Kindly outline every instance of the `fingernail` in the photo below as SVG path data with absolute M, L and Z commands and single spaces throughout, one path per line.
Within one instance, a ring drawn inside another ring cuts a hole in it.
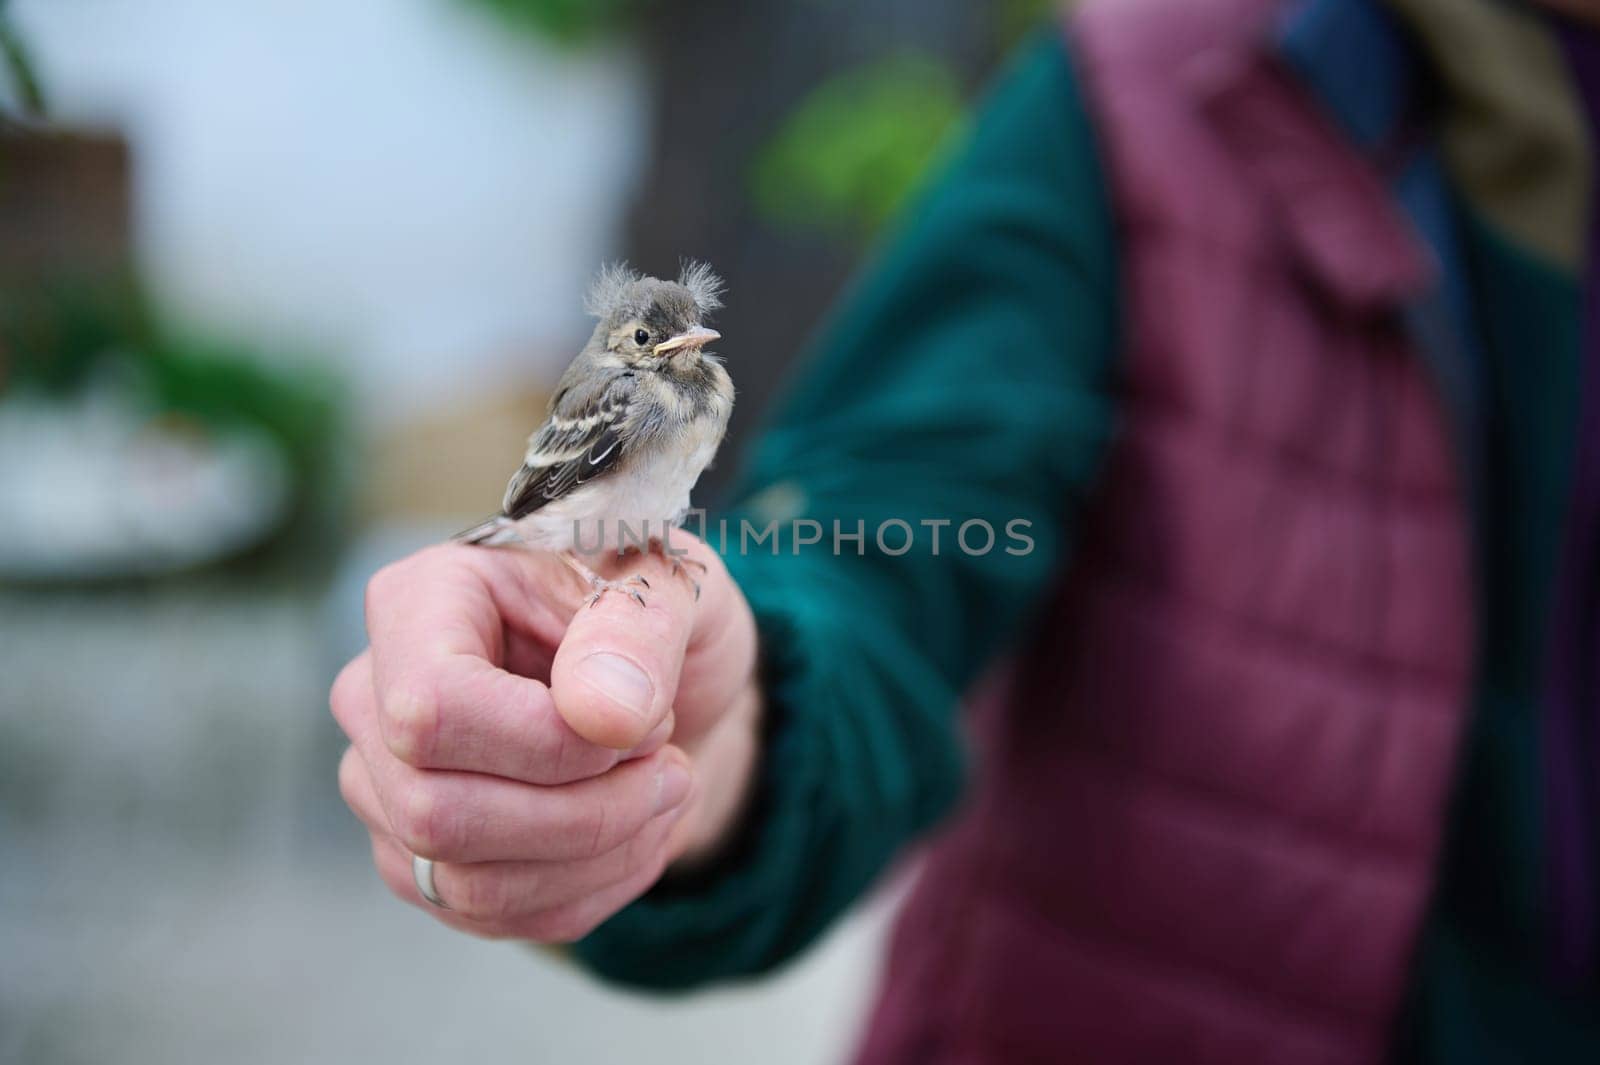
M 679 806 L 687 798 L 692 786 L 691 774 L 686 766 L 675 759 L 667 759 L 657 779 L 657 795 L 654 813 L 658 815 Z
M 653 685 L 643 670 L 633 662 L 619 655 L 606 652 L 600 652 L 591 655 L 579 662 L 576 668 L 576 677 L 635 716 L 642 718 L 648 713 L 653 697 Z

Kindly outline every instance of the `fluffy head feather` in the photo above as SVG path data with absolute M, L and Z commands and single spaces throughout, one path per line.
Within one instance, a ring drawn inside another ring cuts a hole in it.
M 638 291 L 645 278 L 622 262 L 604 264 L 593 281 L 584 301 L 585 312 L 598 319 L 605 319 L 621 309 L 632 309 L 629 305 L 638 301 L 642 294 Z
M 677 283 L 687 289 L 703 316 L 721 307 L 725 284 L 706 262 L 686 259 L 680 263 L 680 274 Z
M 725 284 L 707 263 L 686 259 L 681 265 L 677 282 L 667 282 L 643 275 L 621 262 L 604 265 L 590 286 L 584 305 L 588 314 L 602 321 L 642 317 L 648 314 L 652 304 L 662 301 L 681 302 L 685 295 L 693 302 L 697 320 L 703 322 L 721 306 Z

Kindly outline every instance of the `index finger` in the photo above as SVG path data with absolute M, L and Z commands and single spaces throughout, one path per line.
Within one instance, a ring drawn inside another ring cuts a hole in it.
M 538 597 L 544 573 L 540 559 L 528 552 L 496 552 L 488 559 L 486 549 L 447 545 L 423 551 L 383 570 L 369 582 L 366 619 L 371 643 L 371 676 L 380 735 L 391 753 L 413 767 L 486 773 L 538 784 L 559 784 L 604 772 L 619 761 L 622 753 L 584 741 L 557 713 L 547 685 L 504 669 L 508 628 L 521 627 L 535 640 L 559 631 L 561 609 Z M 520 597 L 519 617 L 508 618 L 507 596 Z

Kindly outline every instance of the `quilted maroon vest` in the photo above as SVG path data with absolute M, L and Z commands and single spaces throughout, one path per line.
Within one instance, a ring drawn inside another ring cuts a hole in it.
M 1373 170 L 1269 55 L 1270 0 L 1107 0 L 1084 7 L 1068 32 L 1091 101 L 1119 221 L 1124 283 L 1123 427 L 1084 521 L 1083 543 L 1033 644 L 975 709 L 982 767 L 974 806 L 935 849 L 896 930 L 886 985 L 861 1057 L 869 1065 L 1039 1062 L 1354 1065 L 1383 1060 L 1428 898 L 1468 695 L 1473 641 L 1466 505 L 1442 403 L 1426 365 L 1400 327 L 1399 308 L 1429 284 L 1430 263 Z

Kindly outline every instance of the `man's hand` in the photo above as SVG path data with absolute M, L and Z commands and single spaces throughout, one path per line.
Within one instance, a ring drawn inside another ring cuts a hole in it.
M 756 635 L 750 609 L 715 553 L 688 533 L 674 533 L 671 545 L 707 567 L 698 603 L 685 575 L 674 576 L 660 556 L 626 558 L 619 568 L 650 580 L 644 608 L 625 594 L 609 593 L 591 608 L 580 606 L 587 589 L 555 556 L 515 548 L 493 549 L 448 545 L 430 548 L 381 570 L 368 585 L 366 616 L 371 647 L 342 670 L 330 696 L 334 716 L 352 743 L 340 765 L 341 793 L 371 834 L 376 865 L 392 891 L 458 929 L 482 935 L 564 943 L 581 937 L 651 886 L 671 862 L 691 862 L 715 849 L 738 813 L 755 761 L 760 699 L 755 676 Z M 448 911 L 423 902 L 412 883 L 411 855 L 435 859 L 435 886 Z

